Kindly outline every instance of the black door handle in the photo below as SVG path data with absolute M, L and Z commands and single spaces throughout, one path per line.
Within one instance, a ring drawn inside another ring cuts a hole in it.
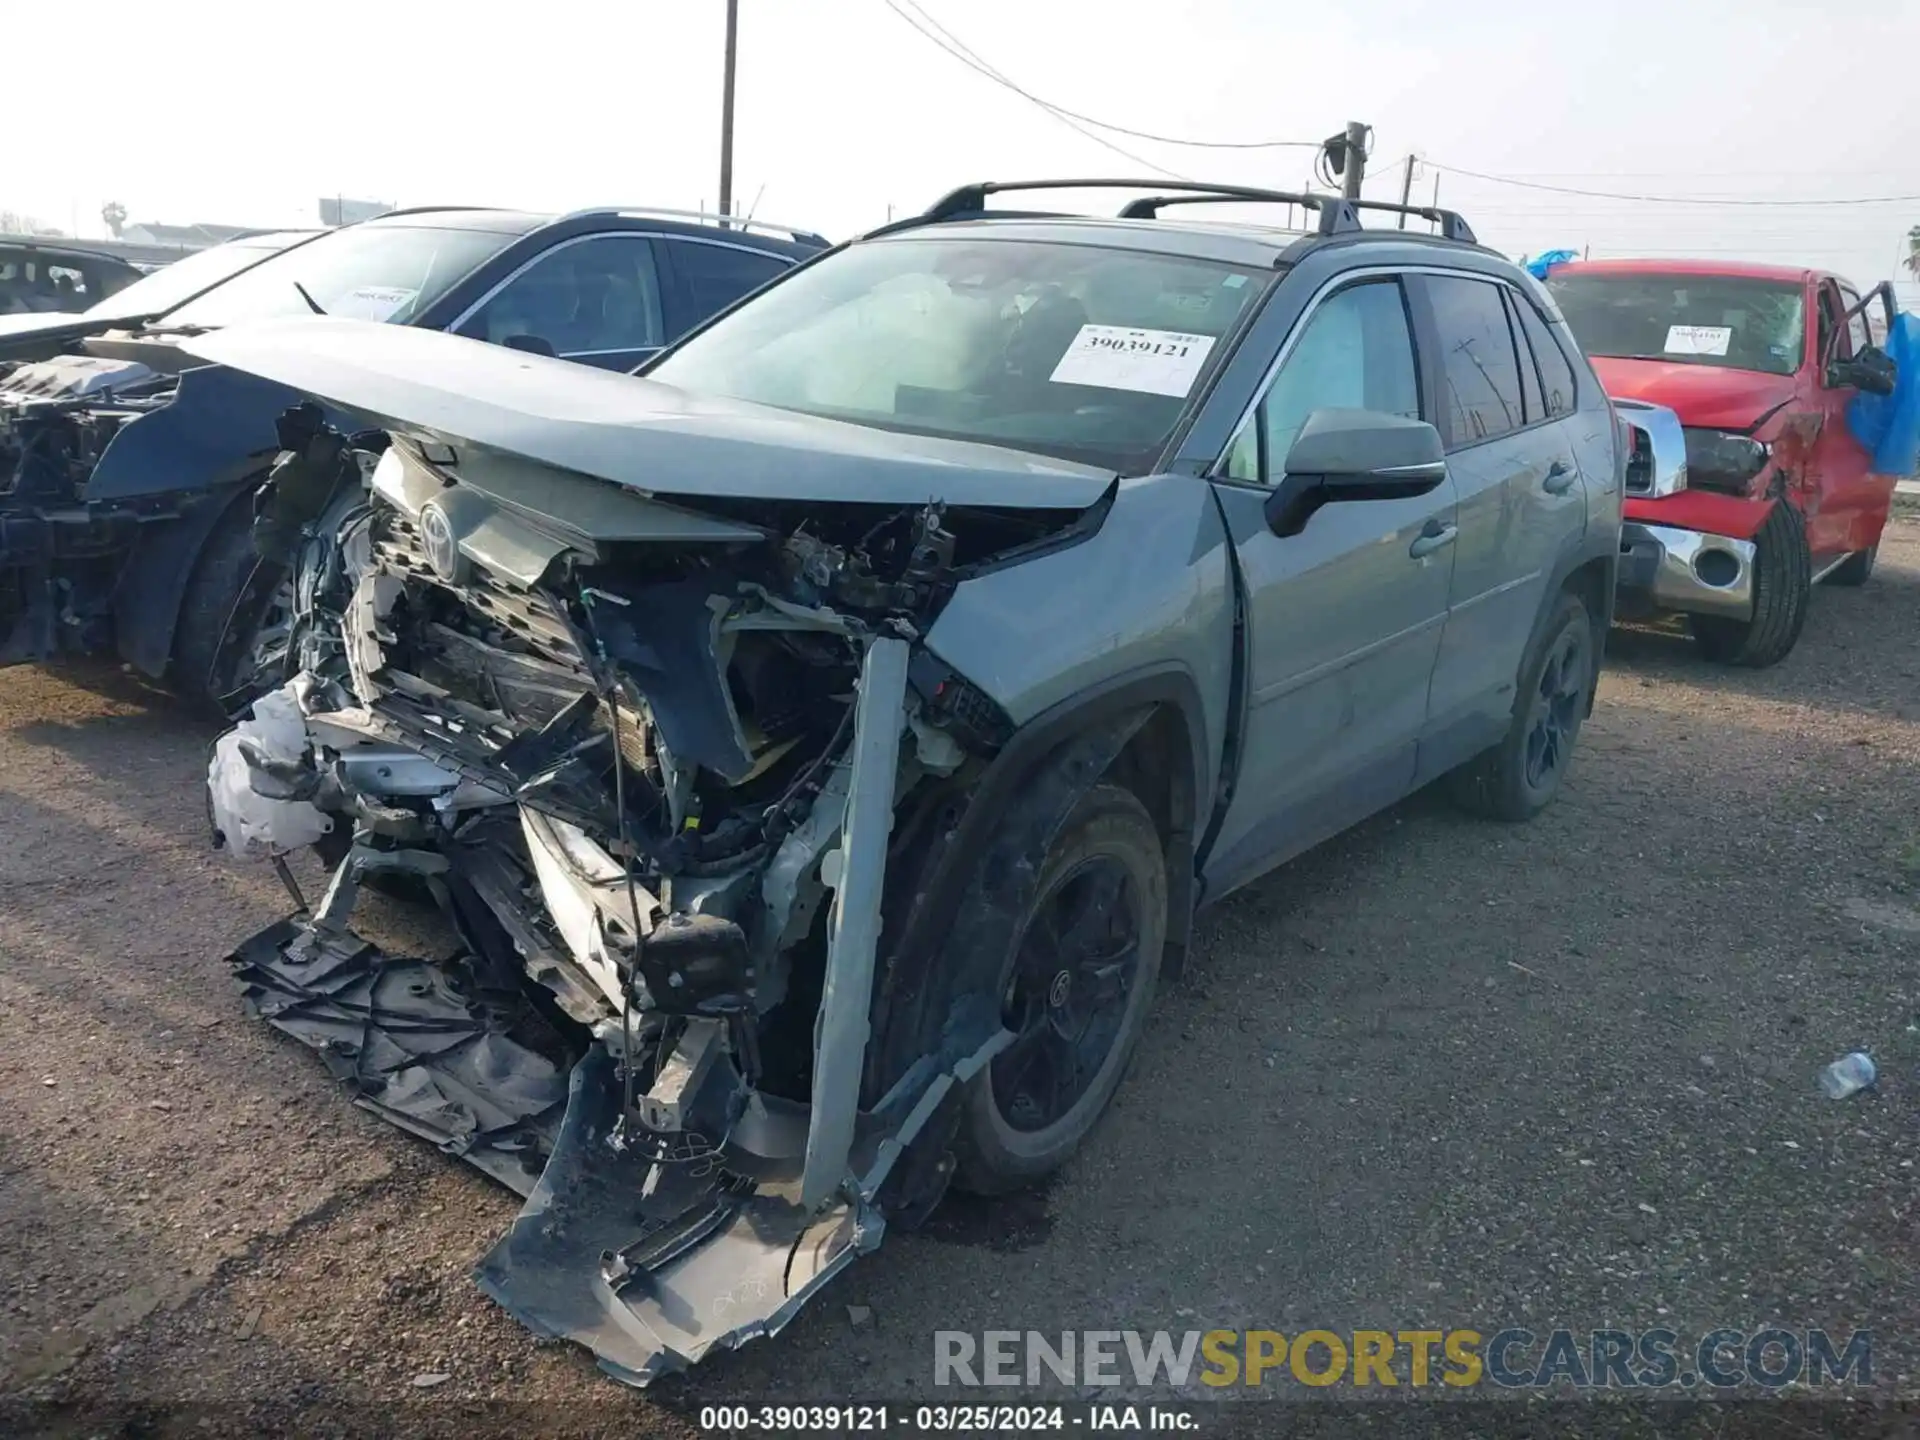
M 1564 460 L 1555 460 L 1549 467 L 1542 487 L 1549 495 L 1560 495 L 1565 493 L 1572 487 L 1575 477 L 1572 468 Z

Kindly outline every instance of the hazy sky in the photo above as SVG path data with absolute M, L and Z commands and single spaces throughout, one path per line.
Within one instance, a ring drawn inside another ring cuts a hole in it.
M 1913 85 L 1879 68 L 1881 56 L 1920 57 L 1920 0 L 1855 0 L 1846 6 L 1779 0 L 1609 0 L 1603 4 L 1382 0 L 1339 7 L 1254 0 L 920 0 L 923 9 L 1002 74 L 1051 102 L 1133 129 L 1209 140 L 1318 140 L 1354 118 L 1375 126 L 1368 195 L 1393 199 L 1409 151 L 1427 161 L 1413 190 L 1465 211 L 1485 241 L 1510 253 L 1592 245 L 1594 254 L 1718 254 L 1835 268 L 1866 284 L 1891 274 L 1920 204 L 1735 208 L 1624 202 L 1489 184 L 1448 167 L 1581 189 L 1651 195 L 1792 198 L 1920 195 L 1920 108 Z M 184 0 L 68 7 L 6 3 L 7 109 L 17 120 L 0 174 L 0 205 L 97 235 L 101 202 L 117 197 L 137 220 L 312 224 L 318 195 L 562 209 L 604 203 L 692 206 L 716 201 L 724 0 L 545 0 L 545 4 Z M 1144 171 L 943 53 L 878 0 L 741 0 L 735 196 L 767 217 L 842 236 L 976 178 Z M 1114 142 L 1186 176 L 1297 187 L 1309 178 L 1310 150 L 1191 150 L 1113 136 Z

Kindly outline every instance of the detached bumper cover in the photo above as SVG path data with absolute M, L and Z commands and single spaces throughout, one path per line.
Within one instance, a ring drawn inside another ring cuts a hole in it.
M 1663 610 L 1744 619 L 1752 617 L 1756 545 L 1749 540 L 1674 527 L 1630 522 L 1623 524 L 1617 584 L 1617 606 L 1623 617 Z

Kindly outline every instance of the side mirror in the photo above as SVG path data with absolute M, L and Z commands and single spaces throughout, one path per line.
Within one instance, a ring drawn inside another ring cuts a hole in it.
M 1264 511 L 1269 528 L 1279 537 L 1298 535 L 1321 506 L 1332 503 L 1417 497 L 1434 490 L 1447 475 L 1443 446 L 1435 426 L 1426 422 L 1367 410 L 1323 409 L 1309 414 L 1285 459 L 1285 473 L 1268 498 Z
M 1855 388 L 1866 394 L 1886 396 L 1893 393 L 1897 376 L 1897 365 L 1880 347 L 1869 346 L 1851 359 L 1831 361 L 1826 369 L 1825 383 L 1828 388 Z
M 509 336 L 502 344 L 507 348 L 557 359 L 557 353 L 552 343 L 540 336 L 528 334 Z

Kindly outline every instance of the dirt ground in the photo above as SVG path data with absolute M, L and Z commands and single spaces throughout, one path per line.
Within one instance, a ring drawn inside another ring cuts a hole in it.
M 310 1054 L 244 1017 L 221 957 L 286 907 L 274 878 L 208 852 L 201 780 L 211 730 L 112 674 L 9 670 L 0 685 L 0 1397 L 202 1406 L 141 1434 L 319 1425 L 362 1434 L 405 1416 L 405 1433 L 693 1434 L 698 1403 L 769 1397 L 927 1397 L 935 1329 L 1531 1327 L 1873 1329 L 1876 1389 L 1920 1396 L 1920 1290 L 1913 1223 L 1920 1112 L 1920 520 L 1892 527 L 1868 588 L 1818 591 L 1804 640 L 1786 663 L 1760 674 L 1709 668 L 1678 637 L 1621 632 L 1567 793 L 1526 829 L 1474 823 L 1420 796 L 1234 897 L 1204 917 L 1185 982 L 1163 994 L 1142 1055 L 1089 1148 L 1044 1195 L 994 1206 L 951 1200 L 924 1233 L 889 1237 L 785 1331 L 643 1395 L 619 1389 L 570 1346 L 537 1343 L 473 1288 L 467 1273 L 516 1213 L 515 1197 L 349 1105 Z M 1837 1104 L 1815 1090 L 1818 1067 L 1857 1047 L 1881 1062 L 1880 1089 Z M 372 929 L 423 923 L 392 906 Z

